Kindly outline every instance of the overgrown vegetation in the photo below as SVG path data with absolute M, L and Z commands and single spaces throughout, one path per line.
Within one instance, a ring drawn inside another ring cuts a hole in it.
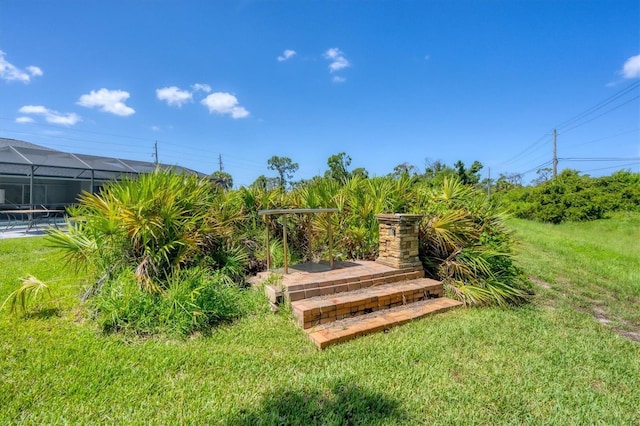
M 184 176 L 165 171 L 157 171 L 151 174 L 108 184 L 97 194 L 84 193 L 71 213 L 72 218 L 67 231 L 52 230 L 47 239 L 54 246 L 62 249 L 65 259 L 78 269 L 96 274 L 97 280 L 86 292 L 86 296 L 95 295 L 90 302 L 105 330 L 131 329 L 141 333 L 156 331 L 187 333 L 206 329 L 216 323 L 237 317 L 241 310 L 238 306 L 237 287 L 242 284 L 248 257 L 231 236 L 235 230 L 234 222 L 240 219 L 242 206 L 214 183 L 192 176 Z
M 349 172 L 350 158 L 342 153 L 329 158 L 326 176 L 298 183 L 287 192 L 285 182 L 298 166 L 287 158 L 273 157 L 268 163 L 281 174 L 279 184 L 270 189 L 258 185 L 231 191 L 217 179 L 212 180 L 161 171 L 108 184 L 97 194 L 84 193 L 70 213 L 71 219 L 67 232 L 53 230 L 48 237 L 49 243 L 61 249 L 67 262 L 94 277 L 82 298 L 89 301 L 94 316 L 105 331 L 128 330 L 142 334 L 157 333 L 184 334 L 207 330 L 213 325 L 239 317 L 242 313 L 240 292 L 246 275 L 265 269 L 265 218 L 257 214 L 261 209 L 335 207 L 339 214 L 303 215 L 286 221 L 291 260 L 312 261 L 328 257 L 329 228 L 333 229 L 335 243 L 334 258 L 375 260 L 378 248 L 378 222 L 375 215 L 382 213 L 411 213 L 424 215 L 420 227 L 420 256 L 427 275 L 443 281 L 448 292 L 468 305 L 497 304 L 502 306 L 524 302 L 531 293 L 526 281 L 514 265 L 511 256 L 511 238 L 504 225 L 504 215 L 500 206 L 467 183 L 477 182 L 480 165 L 476 161 L 469 170 L 459 161 L 455 169 L 441 168 L 438 183 L 404 172 L 384 177 L 367 178 L 365 173 Z M 282 218 L 268 217 L 266 225 L 272 238 L 268 248 L 277 266 L 283 257 Z
M 256 291 L 243 294 L 255 302 L 254 313 L 228 326 L 217 327 L 209 337 L 195 336 L 189 339 L 141 338 L 127 334 L 97 334 L 93 323 L 81 320 L 78 285 L 90 278 L 62 266 L 59 249 L 51 248 L 41 237 L 0 241 L 0 299 L 5 299 L 27 269 L 49 286 L 56 300 L 44 299 L 42 308 L 23 319 L 0 314 L 0 424 L 136 424 L 142 421 L 152 424 L 360 424 L 578 424 L 639 424 L 640 346 L 598 322 L 578 298 L 555 299 L 557 295 L 581 293 L 598 294 L 603 284 L 614 290 L 618 282 L 637 286 L 638 280 L 633 274 L 639 254 L 637 244 L 630 253 L 618 239 L 637 232 L 637 216 L 560 227 L 516 220 L 518 237 L 527 242 L 516 257 L 528 274 L 550 283 L 553 292 L 539 286 L 531 304 L 514 309 L 493 308 L 456 310 L 318 352 L 288 315 L 267 313 L 266 302 Z M 633 313 L 637 300 L 605 297 L 606 308 L 618 305 Z M 599 236 L 596 246 L 589 246 L 592 235 Z M 605 261 L 613 252 L 618 254 L 613 262 Z M 598 264 L 585 273 L 584 264 Z M 586 225 L 577 241 L 571 238 Z M 587 275 L 590 287 L 582 286 Z
M 627 171 L 619 171 L 609 176 L 594 178 L 570 169 L 565 169 L 554 179 L 547 180 L 534 186 L 506 185 L 501 186 L 506 190 L 498 192 L 496 196 L 510 208 L 516 217 L 552 223 L 561 223 L 567 221 L 584 221 L 600 219 L 612 212 L 623 211 L 640 211 L 640 173 L 634 173 Z
M 484 193 L 463 184 L 456 178 L 444 178 L 441 184 L 434 187 L 429 183 L 405 173 L 396 178 L 388 177 L 363 178 L 359 176 L 350 177 L 343 181 L 330 177 L 316 178 L 299 186 L 290 193 L 284 194 L 280 201 L 286 206 L 305 208 L 334 207 L 339 209 L 339 215 L 302 216 L 298 222 L 290 222 L 293 248 L 301 259 L 327 258 L 329 222 L 335 231 L 336 257 L 344 259 L 376 259 L 378 247 L 378 227 L 377 214 L 390 212 L 424 214 L 420 227 L 420 253 L 426 272 L 432 277 L 443 281 L 450 294 L 470 305 L 519 303 L 526 300 L 530 292 L 526 282 L 513 264 L 511 257 L 511 238 L 504 225 L 504 214 L 500 206 L 486 197 Z
M 141 333 L 158 331 L 187 333 L 205 329 L 215 323 L 237 317 L 242 310 L 232 305 L 238 284 L 242 284 L 246 273 L 264 268 L 264 229 L 258 210 L 279 207 L 338 207 L 339 215 L 304 216 L 288 223 L 292 259 L 312 260 L 327 256 L 329 225 L 336 231 L 336 257 L 344 259 L 376 259 L 378 224 L 376 214 L 387 212 L 425 214 L 421 227 L 421 256 L 428 274 L 444 281 L 448 290 L 467 304 L 519 303 L 528 297 L 527 287 L 510 259 L 510 238 L 504 227 L 501 210 L 482 194 L 454 179 L 444 178 L 441 188 L 433 188 L 406 174 L 397 177 L 365 178 L 357 176 L 341 181 L 330 176 L 311 180 L 288 192 L 281 187 L 271 190 L 254 187 L 225 191 L 209 181 L 157 171 L 135 180 L 126 180 L 106 186 L 99 194 L 83 194 L 78 205 L 71 213 L 75 219 L 67 232 L 52 231 L 48 240 L 55 246 L 63 249 L 66 259 L 75 266 L 95 273 L 97 280 L 87 291 L 87 296 L 96 293 L 91 303 L 104 330 L 131 329 Z M 271 235 L 280 235 L 283 223 L 272 218 L 269 225 Z M 271 246 L 276 264 L 281 257 L 282 246 L 276 238 Z

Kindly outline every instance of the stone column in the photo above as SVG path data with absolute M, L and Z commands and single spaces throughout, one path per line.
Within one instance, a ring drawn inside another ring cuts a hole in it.
M 379 222 L 379 255 L 376 262 L 398 269 L 413 268 L 421 267 L 421 263 L 418 256 L 418 247 L 419 223 L 423 215 L 407 214 L 381 214 L 376 216 Z

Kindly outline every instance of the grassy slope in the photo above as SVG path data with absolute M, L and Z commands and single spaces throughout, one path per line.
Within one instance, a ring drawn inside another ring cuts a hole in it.
M 61 309 L 23 319 L 0 314 L 0 423 L 85 423 L 106 422 L 150 424 L 279 424 L 420 424 L 513 424 L 532 423 L 579 424 L 583 423 L 640 424 L 640 391 L 636 385 L 640 372 L 640 346 L 602 327 L 592 316 L 561 305 L 553 309 L 536 305 L 515 309 L 461 309 L 318 352 L 285 312 L 277 315 L 259 315 L 218 330 L 210 337 L 196 337 L 187 340 L 133 339 L 121 336 L 102 336 L 76 314 L 78 290 L 74 274 L 59 267 L 54 252 L 39 239 L 0 240 L 0 264 L 9 266 L 0 270 L 0 300 L 18 284 L 16 278 L 29 272 L 50 283 Z
M 548 289 L 541 289 L 540 293 L 548 299 L 580 308 L 602 318 L 612 320 L 615 327 L 625 328 L 640 328 L 640 234 L 640 214 L 617 214 L 613 219 L 582 223 L 570 223 L 559 225 L 551 225 L 522 220 L 514 220 L 510 223 L 516 231 L 516 238 L 521 241 L 518 262 L 529 274 L 549 284 Z

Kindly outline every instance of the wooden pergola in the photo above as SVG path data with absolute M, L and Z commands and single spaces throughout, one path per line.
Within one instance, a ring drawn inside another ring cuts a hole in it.
M 305 214 L 328 213 L 336 213 L 340 211 L 336 208 L 318 208 L 314 209 L 283 209 L 259 210 L 258 214 L 265 217 L 283 215 L 283 247 L 284 273 L 288 275 L 288 256 L 287 233 L 287 215 L 292 214 Z M 266 249 L 267 269 L 271 270 L 271 262 L 269 236 L 269 222 L 266 220 Z M 333 268 L 333 239 L 331 223 L 329 220 L 328 230 L 329 244 L 329 257 L 330 267 Z

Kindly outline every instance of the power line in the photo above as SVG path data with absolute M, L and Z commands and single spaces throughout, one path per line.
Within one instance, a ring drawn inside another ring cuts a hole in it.
M 495 164 L 492 166 L 496 168 L 505 165 L 513 162 L 517 159 L 519 159 L 524 156 L 530 151 L 534 149 L 542 143 L 545 139 L 549 137 L 549 133 L 545 133 L 544 135 L 539 138 L 529 146 L 519 153 L 512 157 L 500 163 Z
M 581 120 L 598 111 L 639 87 L 640 87 L 640 81 L 636 81 L 593 106 L 555 126 L 555 129 L 561 129 L 564 133 L 595 120 L 600 117 L 616 110 L 638 98 L 640 96 L 636 96 L 594 117 L 589 118 L 587 121 L 579 122 Z M 514 156 L 502 162 L 493 165 L 494 168 L 510 164 L 523 157 L 541 145 L 550 134 L 547 132 L 523 150 Z
M 640 162 L 632 162 L 634 163 L 630 163 L 622 165 L 612 166 L 600 168 L 585 170 L 581 171 L 581 173 L 582 173 L 605 170 L 616 169 L 621 169 L 625 167 L 633 166 L 639 164 L 640 164 Z
M 531 172 L 536 171 L 552 164 L 552 161 L 550 160 L 537 166 L 526 171 L 521 173 L 523 176 Z
M 73 132 L 93 134 L 101 136 L 111 136 L 120 138 L 136 140 L 145 141 L 150 141 L 150 138 L 144 138 L 129 136 L 106 133 L 87 130 L 78 129 L 69 127 L 64 127 L 64 130 Z M 48 128 L 60 129 L 60 126 L 49 125 L 44 123 L 37 123 L 28 123 L 32 126 Z M 0 117 L 0 120 L 14 121 L 12 118 L 4 117 Z
M 602 108 L 638 87 L 640 86 L 640 81 L 635 81 L 628 86 L 624 88 L 607 98 L 595 105 L 582 112 L 571 118 L 555 126 L 555 128 L 560 129 L 571 124 L 571 123 L 579 120 Z
M 634 97 L 621 104 L 617 105 L 617 106 L 606 111 L 586 121 L 577 124 L 567 129 L 564 129 L 564 133 L 568 132 L 576 128 L 586 124 L 595 120 L 611 112 L 616 110 L 629 103 L 639 98 L 640 98 L 640 95 L 638 95 Z
M 147 142 L 151 142 L 155 141 L 160 142 L 164 145 L 174 146 L 180 148 L 184 146 L 182 144 L 163 139 L 144 138 L 117 134 L 93 131 L 80 129 L 69 127 L 62 127 L 59 125 L 54 125 L 43 123 L 31 123 L 28 125 L 50 129 L 63 130 L 67 132 L 86 133 L 101 136 L 106 136 L 125 139 L 137 140 Z M 18 134 L 29 135 L 39 137 L 55 137 L 84 142 L 88 141 L 97 142 L 108 145 L 130 146 L 130 144 L 119 144 L 110 142 L 82 139 L 76 139 L 69 137 L 50 135 L 43 135 L 35 133 L 23 132 L 6 129 L 0 129 L 2 131 L 12 132 Z M 11 118 L 5 117 L 0 117 L 0 120 L 11 121 L 15 121 Z
M 557 167 L 558 163 L 557 150 L 557 131 L 558 130 L 554 129 L 553 134 L 553 157 L 552 161 L 553 171 L 553 177 L 554 179 L 557 175 Z
M 599 138 L 585 142 L 569 145 L 566 146 L 566 148 L 570 148 L 582 146 L 601 141 L 614 138 L 620 136 L 638 131 L 640 128 L 636 128 L 634 129 L 627 130 L 616 134 Z
M 640 157 L 632 157 L 630 158 L 561 158 L 558 160 L 569 161 L 610 161 L 614 162 L 615 161 L 640 161 Z
M 18 135 L 29 136 L 41 138 L 47 138 L 78 142 L 85 144 L 81 152 L 89 154 L 94 153 L 102 148 L 110 148 L 117 147 L 118 154 L 132 154 L 133 159 L 138 158 L 143 159 L 146 155 L 144 145 L 136 145 L 99 140 L 89 139 L 63 135 L 42 135 L 30 132 L 9 130 L 0 128 L 1 131 Z M 189 155 L 188 151 L 183 149 L 179 151 L 170 149 L 163 149 L 163 152 L 170 154 L 170 160 L 178 159 L 187 162 L 199 161 L 202 158 L 203 154 L 208 155 L 214 152 L 199 149 L 197 154 Z M 77 144 L 70 144 L 51 142 L 46 145 L 53 148 L 74 151 L 79 148 Z M 151 157 L 156 161 L 155 146 L 159 141 L 154 141 L 154 150 Z M 145 140 L 138 138 L 132 138 L 134 139 Z M 92 134 L 98 132 L 88 132 Z M 85 146 L 89 144 L 94 146 Z M 120 147 L 130 148 L 124 149 Z M 130 149 L 132 148 L 140 148 L 138 149 Z

